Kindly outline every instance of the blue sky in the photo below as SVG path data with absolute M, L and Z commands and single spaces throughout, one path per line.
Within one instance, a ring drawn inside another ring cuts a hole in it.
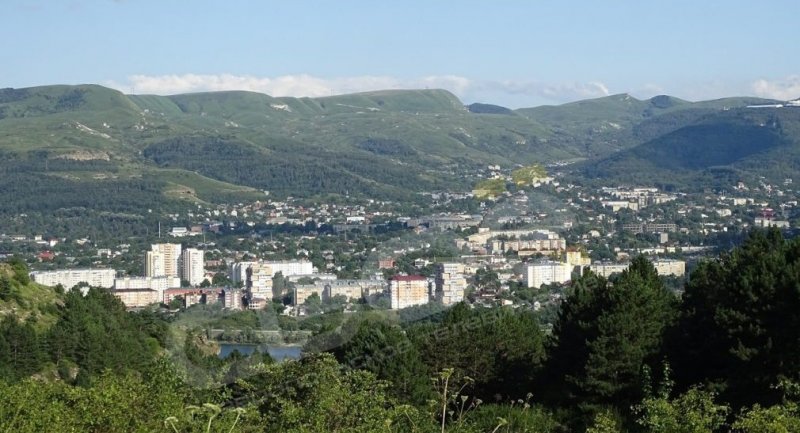
M 112 86 L 125 92 L 168 94 L 196 91 L 234 89 L 254 90 L 279 96 L 316 96 L 389 88 L 447 88 L 467 102 L 485 102 L 517 107 L 553 104 L 623 92 L 639 97 L 667 94 L 693 100 L 748 94 L 789 100 L 800 97 L 800 53 L 796 47 L 800 37 L 800 2 L 793 0 L 765 1 L 534 1 L 438 0 L 366 1 L 54 0 L 3 0 L 1 87 L 21 87 L 61 83 L 96 83 Z

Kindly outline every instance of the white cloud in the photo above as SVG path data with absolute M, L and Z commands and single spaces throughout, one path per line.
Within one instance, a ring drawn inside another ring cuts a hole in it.
M 782 79 L 774 80 L 759 79 L 752 83 L 752 90 L 757 96 L 785 101 L 800 98 L 800 75 L 792 75 Z
M 434 75 L 408 79 L 389 76 L 363 76 L 323 78 L 305 74 L 272 77 L 226 74 L 174 74 L 170 75 L 132 75 L 123 83 L 109 81 L 104 84 L 129 93 L 162 95 L 208 91 L 243 90 L 259 92 L 274 96 L 317 97 L 376 90 L 399 89 L 442 88 L 452 92 L 467 102 L 487 102 L 501 104 L 512 101 L 518 106 L 531 106 L 546 102 L 557 103 L 609 95 L 609 88 L 603 82 L 573 83 L 545 83 L 534 81 L 476 81 L 459 75 Z

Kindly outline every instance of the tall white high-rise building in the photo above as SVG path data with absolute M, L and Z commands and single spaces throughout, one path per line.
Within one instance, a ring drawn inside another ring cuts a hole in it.
M 145 253 L 145 275 L 148 277 L 166 277 L 164 255 L 159 252 L 149 251 Z
M 197 286 L 201 284 L 205 278 L 204 259 L 204 252 L 201 250 L 192 248 L 188 248 L 183 251 L 181 261 L 181 278 L 186 281 L 187 281 L 193 286 Z
M 230 265 L 230 278 L 234 285 L 237 285 L 237 283 L 241 283 L 242 287 L 246 286 L 247 278 L 247 270 L 252 266 L 258 263 L 254 261 L 244 261 L 242 262 L 236 262 Z
M 248 267 L 246 271 L 246 285 L 248 297 L 251 301 L 257 298 L 268 300 L 272 298 L 272 270 L 270 266 L 262 262 L 258 263 L 255 263 Z
M 151 244 L 151 252 L 159 253 L 163 255 L 163 262 L 164 276 L 173 277 L 180 277 L 180 261 L 182 249 L 181 244 L 164 243 L 160 244 Z M 158 275 L 146 275 L 149 276 L 160 276 Z
M 436 295 L 436 299 L 444 305 L 448 306 L 463 301 L 467 282 L 464 273 L 464 265 L 460 263 L 440 263 L 436 265 L 436 276 L 435 281 Z

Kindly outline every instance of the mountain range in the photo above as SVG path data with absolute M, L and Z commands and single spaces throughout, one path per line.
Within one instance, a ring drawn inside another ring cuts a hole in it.
M 97 212 L 114 215 L 140 216 L 144 209 L 164 211 L 199 202 L 217 203 L 270 197 L 352 195 L 395 200 L 416 200 L 420 191 L 467 190 L 477 181 L 476 172 L 490 163 L 510 167 L 535 163 L 567 162 L 576 175 L 608 182 L 644 182 L 683 187 L 712 173 L 745 174 L 792 177 L 800 161 L 800 108 L 747 108 L 754 105 L 775 105 L 781 101 L 737 97 L 695 103 L 664 95 L 642 100 L 623 94 L 565 104 L 513 110 L 492 104 L 466 105 L 446 90 L 392 90 L 317 98 L 273 97 L 258 93 L 238 91 L 187 94 L 170 96 L 128 95 L 98 85 L 56 86 L 0 90 L 0 198 L 4 215 L 50 212 Z

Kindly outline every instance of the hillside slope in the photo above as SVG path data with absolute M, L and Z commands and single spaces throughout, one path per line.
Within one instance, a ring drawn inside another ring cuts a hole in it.
M 707 183 L 715 178 L 724 185 L 743 176 L 762 176 L 777 183 L 796 174 L 800 163 L 800 109 L 789 108 L 777 109 L 756 109 L 740 108 L 703 114 L 683 125 L 634 147 L 603 159 L 586 164 L 585 169 L 588 176 L 619 182 L 642 182 L 685 187 Z
M 168 96 L 128 95 L 96 85 L 0 89 L 0 199 L 4 204 L 0 212 L 11 228 L 59 226 L 59 233 L 70 232 L 80 221 L 91 221 L 99 231 L 122 230 L 128 236 L 142 235 L 160 215 L 195 205 L 263 199 L 266 190 L 272 197 L 346 195 L 405 201 L 421 200 L 419 192 L 437 190 L 469 191 L 477 182 L 476 172 L 490 163 L 508 167 L 581 160 L 586 174 L 614 179 L 669 176 L 721 166 L 759 171 L 759 165 L 771 162 L 768 149 L 788 145 L 799 133 L 782 113 L 780 132 L 766 133 L 751 125 L 764 121 L 737 114 L 748 104 L 772 102 L 753 98 L 733 98 L 693 103 L 665 95 L 642 101 L 625 94 L 555 106 L 511 110 L 491 104 L 464 105 L 452 94 L 443 90 L 394 90 L 315 98 L 273 97 L 259 93 L 238 91 L 201 93 Z M 705 147 L 707 141 L 726 143 L 733 147 Z M 764 148 L 754 151 L 753 140 Z

